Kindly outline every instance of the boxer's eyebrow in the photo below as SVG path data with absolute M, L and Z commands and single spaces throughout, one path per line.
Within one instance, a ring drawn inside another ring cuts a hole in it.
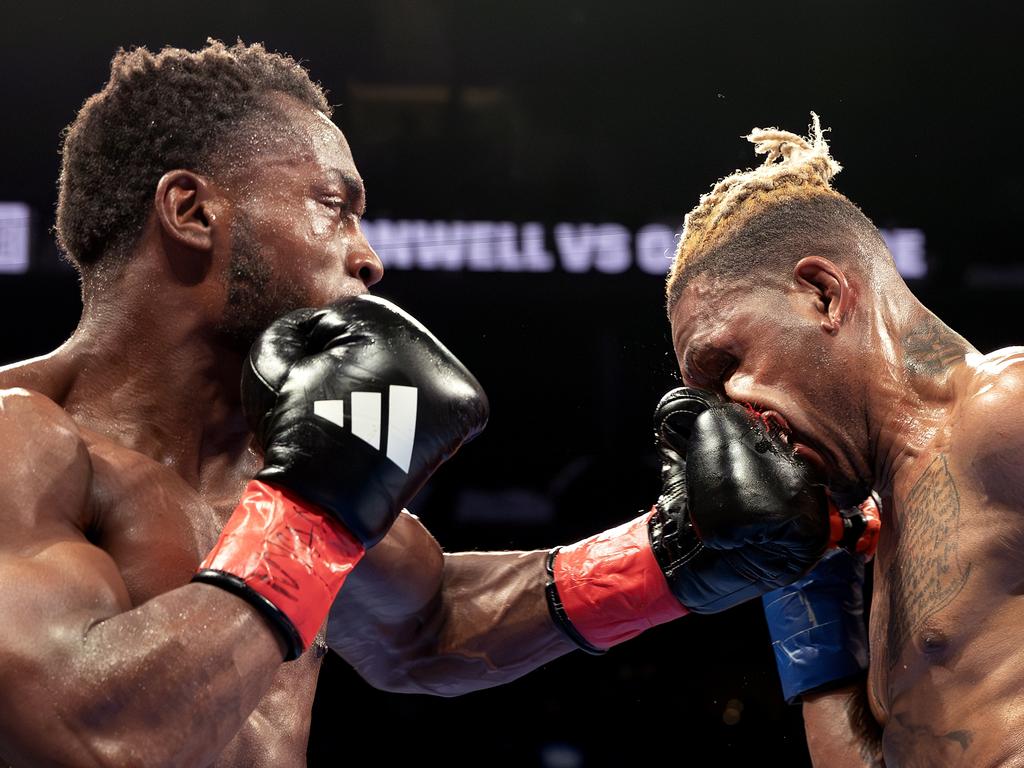
M 361 215 L 365 212 L 366 204 L 366 195 L 364 183 L 358 175 L 341 169 L 328 169 L 327 173 L 335 183 L 344 188 L 346 196 L 353 210 Z

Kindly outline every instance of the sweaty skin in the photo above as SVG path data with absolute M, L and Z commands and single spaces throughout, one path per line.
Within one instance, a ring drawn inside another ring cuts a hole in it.
M 1018 639 L 1024 624 L 1024 573 L 1019 552 L 1024 551 L 1024 348 L 1008 348 L 984 356 L 920 305 L 897 277 L 880 291 L 863 275 L 845 272 L 827 259 L 808 257 L 797 263 L 791 284 L 778 288 L 726 285 L 701 275 L 687 288 L 672 314 L 673 337 L 684 380 L 690 385 L 716 388 L 735 400 L 777 410 L 793 428 L 793 439 L 819 454 L 831 481 L 842 488 L 859 479 L 882 493 L 884 522 L 875 564 L 867 689 L 848 688 L 805 698 L 804 717 L 811 754 L 816 766 L 887 766 L 891 768 L 1024 765 L 1024 651 Z
M 358 227 L 365 202 L 363 186 L 343 136 L 328 118 L 283 96 L 277 101 L 289 125 L 289 141 L 263 148 L 258 161 L 216 181 L 185 170 L 166 173 L 156 191 L 154 208 L 129 261 L 112 285 L 85 291 L 83 318 L 72 338 L 52 354 L 0 370 L 0 574 L 0 764 L 91 766 L 303 766 L 317 675 L 329 644 L 380 688 L 451 695 L 508 681 L 574 648 L 550 620 L 543 592 L 545 552 L 446 555 L 416 518 L 404 513 L 389 535 L 362 560 L 348 580 L 319 641 L 297 661 L 282 665 L 284 647 L 273 630 L 246 602 L 214 586 L 189 583 L 260 463 L 241 412 L 238 395 L 241 351 L 220 329 L 239 312 L 254 312 L 226 287 L 233 241 L 241 228 L 271 268 L 271 281 L 245 300 L 266 303 L 256 314 L 270 318 L 296 306 L 312 306 L 364 291 L 381 277 L 382 267 Z

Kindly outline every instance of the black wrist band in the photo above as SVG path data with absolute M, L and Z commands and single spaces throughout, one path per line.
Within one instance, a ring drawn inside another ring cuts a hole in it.
M 554 578 L 554 560 L 560 548 L 556 547 L 548 552 L 545 563 L 545 569 L 548 576 L 548 580 L 545 586 L 545 593 L 549 612 L 554 624 L 574 643 L 582 650 L 593 655 L 603 655 L 607 650 L 597 648 L 589 643 L 579 632 L 572 623 L 565 610 L 559 595 Z
M 839 510 L 839 514 L 843 527 L 843 533 L 836 546 L 845 550 L 852 554 L 857 554 L 856 546 L 867 528 L 867 521 L 862 511 L 857 507 Z
M 293 661 L 301 656 L 304 649 L 302 639 L 294 625 L 285 614 L 266 598 L 246 585 L 244 580 L 233 574 L 211 569 L 202 569 L 192 576 L 192 582 L 211 584 L 239 596 L 256 608 L 273 627 L 279 631 L 283 638 L 286 648 L 285 661 Z

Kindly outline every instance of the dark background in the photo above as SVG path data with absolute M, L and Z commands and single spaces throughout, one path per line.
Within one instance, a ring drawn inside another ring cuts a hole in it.
M 1018 240 L 1020 218 L 1020 4 L 884 2 L 613 2 L 605 0 L 278 3 L 236 1 L 204 4 L 48 2 L 4 6 L 0 35 L 0 200 L 27 200 L 36 212 L 33 271 L 25 276 L 0 276 L 0 363 L 49 351 L 72 331 L 80 308 L 74 274 L 59 265 L 51 235 L 60 130 L 106 78 L 110 55 L 122 44 L 201 46 L 207 36 L 260 42 L 300 58 L 328 89 L 368 187 L 371 218 L 621 222 L 634 228 L 652 221 L 677 222 L 717 177 L 755 162 L 743 135 L 755 126 L 776 125 L 802 132 L 813 108 L 831 128 L 832 153 L 846 168 L 836 183 L 881 226 L 920 227 L 926 233 L 929 276 L 911 285 L 927 305 L 984 351 L 1021 341 L 1022 260 Z M 649 415 L 659 395 L 676 381 L 661 296 L 662 279 L 633 270 L 619 275 L 553 273 L 541 275 L 392 272 L 378 288 L 431 327 L 475 372 L 491 396 L 493 417 L 488 431 L 438 475 L 414 506 L 447 549 L 534 548 L 569 542 L 632 517 L 654 500 L 658 485 L 650 440 Z M 508 686 L 455 699 L 383 694 L 367 687 L 336 658 L 327 663 L 315 711 L 310 764 L 421 761 L 445 765 L 615 765 L 667 756 L 674 764 L 806 765 L 799 711 L 782 703 L 760 607 L 748 604 L 726 615 L 690 618 L 659 628 L 597 659 L 576 653 Z M 740 721 L 727 725 L 722 714 L 731 699 L 743 702 Z

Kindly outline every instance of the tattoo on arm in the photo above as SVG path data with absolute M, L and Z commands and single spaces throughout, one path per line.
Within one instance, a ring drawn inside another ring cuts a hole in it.
M 968 342 L 933 316 L 929 315 L 909 331 L 902 340 L 906 368 L 913 375 L 927 377 L 937 377 L 959 362 L 972 348 Z
M 959 536 L 960 508 L 959 495 L 944 454 L 934 459 L 915 484 L 904 503 L 897 533 L 899 538 L 889 575 L 889 618 L 887 630 L 887 660 L 890 671 L 896 666 L 908 641 L 927 619 L 953 601 L 966 584 L 971 572 L 971 562 L 961 563 L 959 559 Z

